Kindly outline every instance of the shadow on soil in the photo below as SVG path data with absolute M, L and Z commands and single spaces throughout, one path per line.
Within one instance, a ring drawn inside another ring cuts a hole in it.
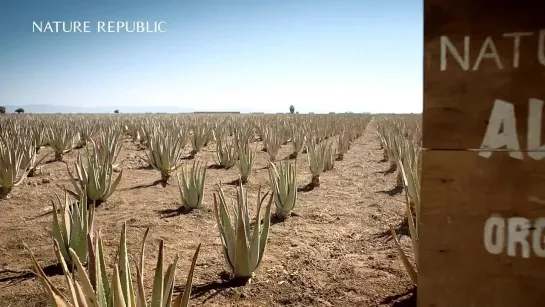
M 408 222 L 409 221 L 405 218 L 401 223 L 394 227 L 394 229 L 398 237 L 400 238 L 404 236 L 410 237 L 410 232 Z M 391 233 L 389 229 L 387 229 L 375 235 L 377 238 L 386 239 L 386 243 L 392 240 L 393 239 Z
M 161 184 L 162 180 L 160 179 L 157 180 L 149 184 L 144 184 L 135 186 L 130 188 L 120 189 L 120 191 L 125 191 L 137 189 L 144 188 L 152 187 L 157 185 Z
M 393 165 L 391 165 L 387 170 L 383 171 L 377 171 L 373 173 L 375 174 L 382 174 L 386 176 L 387 175 L 395 173 L 396 169 L 395 164 Z M 381 161 L 383 160 L 379 161 L 379 162 L 383 162 Z M 386 162 L 385 160 L 384 162 Z
M 377 193 L 387 194 L 389 196 L 394 196 L 399 194 L 403 192 L 404 188 L 403 186 L 396 186 L 391 189 L 387 190 L 379 191 Z
M 208 165 L 207 169 L 225 169 L 225 167 L 221 165 L 217 164 L 213 164 L 209 166 Z
M 405 292 L 398 294 L 386 297 L 381 303 L 382 304 L 388 305 L 394 307 L 416 307 L 417 299 L 417 290 L 416 286 L 406 290 Z
M 316 186 L 314 184 L 310 183 L 309 183 L 305 185 L 297 188 L 297 192 L 309 192 L 314 190 Z
M 62 163 L 66 164 L 66 162 L 64 161 L 60 161 L 53 159 L 52 160 L 48 160 L 43 163 L 45 165 L 58 162 L 58 163 Z
M 229 273 L 224 271 L 220 275 L 221 280 L 217 281 L 209 282 L 192 286 L 191 293 L 191 298 L 198 298 L 204 296 L 209 293 L 211 294 L 202 302 L 204 303 L 210 299 L 217 295 L 221 292 L 228 289 L 241 287 L 246 285 L 248 283 L 248 279 L 242 278 L 233 278 Z M 175 286 L 174 291 L 175 295 L 177 295 L 184 292 L 184 286 Z
M 135 168 L 137 170 L 151 170 L 154 168 L 150 165 L 148 164 L 146 165 L 141 165 Z
M 155 210 L 155 212 L 159 215 L 161 219 L 172 218 L 177 216 L 184 215 L 188 214 L 193 211 L 193 209 L 181 206 L 180 207 L 175 209 L 171 209 Z
M 234 186 L 238 186 L 242 183 L 241 182 L 240 178 L 236 179 L 235 179 L 229 182 L 225 183 L 227 185 Z
M 0 269 L 0 283 L 4 283 L 7 284 L 3 287 L 7 287 L 37 277 L 34 272 L 28 271 L 19 271 L 7 269 Z M 60 275 L 63 275 L 63 271 L 61 265 L 56 263 L 42 268 L 44 272 L 48 277 Z
M 42 217 L 49 215 L 53 213 L 53 209 L 49 210 L 46 211 L 46 212 L 39 214 L 33 217 L 26 218 L 25 220 L 30 221 L 41 218 Z
M 300 215 L 294 212 L 291 212 L 289 216 L 284 219 L 284 220 L 278 217 L 276 213 L 271 214 L 270 222 L 271 226 L 277 224 L 284 223 L 288 219 L 292 217 L 300 217 Z M 257 221 L 253 220 L 250 222 L 250 226 L 253 227 L 255 226 L 256 222 Z M 260 220 L 260 225 L 264 224 L 263 223 L 263 219 Z

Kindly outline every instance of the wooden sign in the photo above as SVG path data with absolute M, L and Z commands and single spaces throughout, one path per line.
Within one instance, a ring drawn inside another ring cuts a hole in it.
M 418 299 L 419 307 L 465 306 L 486 307 L 545 306 L 545 142 L 543 121 L 545 98 L 545 2 L 531 1 L 425 0 L 424 33 L 424 100 L 421 199 Z

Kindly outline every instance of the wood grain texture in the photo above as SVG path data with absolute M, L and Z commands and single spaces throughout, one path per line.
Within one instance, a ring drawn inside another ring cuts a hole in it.
M 529 1 L 494 2 L 490 1 L 449 1 L 425 0 L 424 86 L 423 147 L 433 149 L 476 149 L 480 147 L 488 122 L 494 99 L 501 99 L 514 104 L 521 145 L 525 149 L 529 98 L 545 99 L 545 65 L 539 61 L 538 54 L 539 31 L 545 28 L 545 2 Z M 469 36 L 469 70 L 463 70 L 450 53 L 447 54 L 447 69 L 442 71 L 440 66 L 441 62 L 440 36 L 446 36 L 463 57 L 464 53 L 464 37 Z M 499 69 L 496 60 L 485 57 L 474 71 L 480 51 L 487 37 L 492 39 L 503 69 Z M 520 55 L 518 68 L 514 68 L 514 38 L 503 35 L 515 32 L 533 32 L 532 36 L 520 38 Z
M 484 247 L 484 226 L 488 216 L 497 215 L 507 218 L 512 217 L 525 217 L 532 221 L 545 215 L 545 163 L 532 160 L 519 160 L 509 157 L 508 152 L 496 152 L 488 159 L 479 156 L 477 152 L 467 151 L 445 151 L 433 150 L 423 152 L 421 191 L 423 205 L 419 224 L 420 248 L 418 298 L 420 307 L 443 306 L 542 306 L 545 301 L 545 291 L 541 288 L 545 281 L 545 259 L 532 254 L 530 258 L 516 257 L 509 256 L 505 253 L 498 255 L 491 254 Z

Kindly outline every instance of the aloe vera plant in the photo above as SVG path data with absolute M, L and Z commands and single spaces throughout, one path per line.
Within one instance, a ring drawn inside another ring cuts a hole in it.
M 159 249 L 153 282 L 151 301 L 149 306 L 144 289 L 144 257 L 145 243 L 149 229 L 145 232 L 141 248 L 141 253 L 138 265 L 136 269 L 136 286 L 132 279 L 126 242 L 126 225 L 124 224 L 122 230 L 116 262 L 113 273 L 109 279 L 106 269 L 102 240 L 99 232 L 94 243 L 90 252 L 89 271 L 87 271 L 76 255 L 75 251 L 71 248 L 69 252 L 73 257 L 78 279 L 71 273 L 63 255 L 59 248 L 59 244 L 55 239 L 54 244 L 55 254 L 61 264 L 64 273 L 65 281 L 68 286 L 68 296 L 64 295 L 49 279 L 41 268 L 29 247 L 25 243 L 25 247 L 29 252 L 35 273 L 39 278 L 52 306 L 65 307 L 155 307 L 187 307 L 189 303 L 193 274 L 200 247 L 200 243 L 195 252 L 185 286 L 184 292 L 179 294 L 173 303 L 172 301 L 178 255 L 164 273 L 164 241 L 160 241 Z
M 217 164 L 226 169 L 230 169 L 232 167 L 236 164 L 238 158 L 237 153 L 237 149 L 236 145 L 234 141 L 228 141 L 228 131 L 225 129 L 218 129 L 216 135 L 216 152 L 215 159 Z
M 279 150 L 283 142 L 282 138 L 283 136 L 283 132 L 281 128 L 279 127 L 266 126 L 264 132 L 264 139 L 263 143 L 269 156 L 269 161 L 275 161 Z
M 33 168 L 36 163 L 36 146 L 35 141 L 34 139 L 29 137 L 29 134 L 15 140 L 18 144 L 17 147 L 20 148 L 23 154 L 22 164 L 27 166 L 27 171 L 29 171 Z M 27 172 L 27 176 L 28 178 L 28 174 Z
M 81 147 L 85 147 L 87 144 L 99 130 L 99 126 L 97 120 L 88 120 L 82 119 L 78 124 L 77 130 L 79 133 L 79 142 L 78 146 Z
M 194 161 L 192 168 L 188 172 L 184 166 L 182 166 L 181 170 L 182 175 L 181 180 L 178 172 L 177 175 L 178 184 L 182 205 L 183 207 L 189 209 L 194 209 L 198 207 L 202 204 L 204 193 L 206 173 L 206 165 L 201 162 Z
M 121 142 L 122 133 L 118 130 L 110 128 L 101 131 L 95 139 L 90 139 L 94 146 L 98 151 L 100 156 L 106 157 L 107 156 L 113 168 L 118 168 L 119 164 L 117 160 L 121 150 Z
M 237 143 L 238 160 L 237 163 L 239 171 L 241 184 L 245 184 L 248 183 L 254 163 L 254 156 L 255 156 L 254 152 L 250 146 L 249 142 L 244 143 Z
M 25 147 L 23 143 L 17 141 L 12 138 L 7 136 L 0 138 L 0 200 L 8 197 L 13 188 L 22 183 L 27 176 L 29 166 L 33 163 L 33 159 L 24 159 L 25 155 L 25 151 L 32 150 Z
M 110 155 L 100 151 L 95 143 L 95 150 L 86 150 L 85 159 L 87 163 L 83 163 L 82 156 L 78 154 L 77 160 L 75 165 L 76 173 L 75 177 L 67 166 L 67 168 L 75 191 L 66 190 L 75 197 L 80 198 L 84 192 L 89 200 L 95 205 L 99 205 L 110 197 L 117 187 L 122 177 L 123 171 L 120 172 L 114 180 L 114 173 Z
M 87 201 L 87 197 L 82 196 L 78 202 L 72 202 L 65 190 L 64 201 L 61 201 L 60 197 L 55 192 L 56 200 L 51 201 L 53 209 L 52 230 L 53 237 L 59 245 L 59 249 L 63 257 L 69 266 L 73 263 L 72 257 L 70 254 L 70 249 L 74 250 L 75 254 L 81 263 L 86 264 L 88 259 L 88 245 L 89 247 L 88 236 L 93 232 L 94 206 L 90 206 L 88 210 Z
M 324 169 L 323 171 L 325 172 L 333 170 L 335 162 L 335 148 L 334 150 L 333 145 L 330 141 L 323 146 L 325 146 L 324 155 Z
M 218 184 L 218 192 L 214 194 L 214 206 L 216 219 L 222 245 L 223 254 L 229 267 L 236 278 L 246 282 L 250 281 L 253 276 L 254 272 L 259 266 L 262 260 L 266 247 L 269 232 L 272 200 L 272 194 L 266 206 L 262 230 L 261 227 L 261 211 L 262 205 L 268 193 L 261 197 L 261 186 L 258 190 L 257 199 L 256 223 L 251 231 L 248 209 L 247 192 L 240 184 L 237 190 L 236 206 L 233 205 L 233 218 L 231 219 L 228 208 L 229 206 L 225 197 L 221 184 Z
M 297 185 L 296 178 L 297 172 L 296 163 L 290 163 L 287 161 L 278 163 L 278 166 L 271 162 L 269 164 L 269 177 L 271 186 L 273 191 L 273 195 L 276 208 L 276 217 L 282 221 L 289 217 L 297 201 Z
M 49 128 L 48 133 L 48 142 L 51 147 L 55 153 L 55 161 L 63 161 L 63 156 L 74 148 L 77 136 L 75 129 L 69 122 L 65 121 L 58 121 L 56 122 L 52 122 Z
M 418 266 L 418 250 L 419 246 L 418 231 L 417 224 L 414 218 L 413 212 L 411 209 L 410 201 L 407 198 L 406 205 L 406 216 L 408 220 L 409 228 L 413 250 L 415 258 L 416 266 L 416 271 L 411 263 L 405 253 L 397 237 L 394 227 L 390 224 L 390 231 L 397 249 L 399 255 L 406 270 L 410 277 L 412 282 L 416 285 L 418 280 L 417 272 Z
M 46 154 L 42 156 L 42 157 L 31 164 L 29 166 L 27 177 L 34 177 L 42 171 L 42 166 L 43 168 L 45 159 L 50 156 L 50 154 Z
M 320 186 L 320 175 L 324 169 L 326 149 L 324 142 L 318 144 L 315 140 L 311 140 L 307 146 L 307 157 L 309 166 L 312 176 L 310 184 L 312 187 L 316 187 Z
M 32 134 L 35 141 L 36 149 L 35 153 L 38 153 L 40 149 L 47 145 L 48 142 L 47 137 L 47 131 L 46 127 L 42 121 L 38 123 L 33 124 L 35 125 L 31 125 Z
M 192 149 L 190 153 L 191 157 L 193 157 L 208 143 L 210 136 L 210 134 L 211 130 L 209 126 L 205 124 L 197 124 L 193 126 L 192 131 L 191 143 Z
M 183 145 L 182 140 L 178 137 L 178 133 L 175 133 L 166 129 L 159 130 L 158 127 L 150 130 L 147 143 L 148 149 L 146 152 L 147 156 L 147 160 L 150 165 L 161 173 L 161 177 L 160 181 L 162 186 L 166 188 L 171 173 L 177 170 L 182 165 Z
M 297 159 L 298 155 L 301 151 L 305 142 L 305 134 L 304 130 L 299 127 L 294 125 L 291 130 L 291 140 L 293 148 L 293 152 L 290 154 L 289 158 L 292 159 Z
M 406 204 L 406 216 L 412 243 L 416 266 L 418 269 L 419 247 L 418 222 L 420 218 L 420 197 L 418 173 L 420 165 L 419 164 L 419 151 L 417 148 L 410 146 L 406 155 L 399 159 L 400 170 L 402 175 L 405 190 Z M 402 248 L 398 239 L 397 238 L 394 228 L 390 226 L 391 233 L 394 239 L 398 252 L 406 270 L 414 284 L 417 284 L 417 272 L 413 267 Z
M 336 160 L 338 161 L 342 161 L 344 160 L 344 156 L 350 148 L 351 144 L 350 140 L 349 131 L 345 130 L 343 130 L 339 135 L 338 139 L 337 148 L 337 155 Z

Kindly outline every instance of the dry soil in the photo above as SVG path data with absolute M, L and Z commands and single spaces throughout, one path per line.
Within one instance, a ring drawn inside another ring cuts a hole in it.
M 147 186 L 160 177 L 157 171 L 146 168 L 145 153 L 128 139 L 124 140 L 120 159 L 124 160 L 121 184 L 109 200 L 97 208 L 94 229 L 100 229 L 103 235 L 107 257 L 111 263 L 115 256 L 122 223 L 127 222 L 128 230 L 129 251 L 136 260 L 144 231 L 150 226 L 146 252 L 146 285 L 149 291 L 160 238 L 165 241 L 166 251 L 165 259 L 171 261 L 176 253 L 181 257 L 178 263 L 176 292 L 183 285 L 196 245 L 202 243 L 194 278 L 191 305 L 213 306 L 414 306 L 415 297 L 411 293 L 411 284 L 388 232 L 388 224 L 399 225 L 403 219 L 404 208 L 402 191 L 395 188 L 396 175 L 385 173 L 390 164 L 384 161 L 372 121 L 363 136 L 355 141 L 343 161 L 336 162 L 334 170 L 321 174 L 321 186 L 311 191 L 299 193 L 295 215 L 284 222 L 272 225 L 264 258 L 251 284 L 244 287 L 228 288 L 224 279 L 227 268 L 223 256 L 213 211 L 213 194 L 221 180 L 227 194 L 233 196 L 236 187 L 226 184 L 238 178 L 237 170 L 207 169 L 206 192 L 202 208 L 186 214 L 177 214 L 176 209 L 181 205 L 175 177 L 165 189 L 159 185 Z M 27 271 L 30 267 L 30 261 L 22 243 L 28 244 L 42 266 L 53 265 L 55 261 L 50 234 L 51 220 L 51 200 L 54 191 L 62 194 L 58 185 L 70 186 L 67 165 L 61 162 L 52 162 L 45 165 L 41 174 L 28 179 L 12 192 L 11 198 L 0 202 L 0 306 L 47 306 L 46 296 L 35 278 L 21 278 L 21 274 L 8 271 Z M 268 191 L 267 153 L 258 151 L 255 168 L 247 186 L 252 205 L 259 185 Z M 298 157 L 298 185 L 303 186 L 311 180 L 305 153 Z M 213 164 L 214 144 L 210 144 L 196 158 Z M 412 260 L 409 236 L 401 235 L 401 241 Z M 73 151 L 64 158 L 72 169 L 78 152 Z M 282 147 L 278 158 L 288 157 L 291 148 L 289 144 Z M 52 276 L 54 283 L 64 288 L 62 276 Z M 49 153 L 50 149 L 44 149 L 39 155 Z

